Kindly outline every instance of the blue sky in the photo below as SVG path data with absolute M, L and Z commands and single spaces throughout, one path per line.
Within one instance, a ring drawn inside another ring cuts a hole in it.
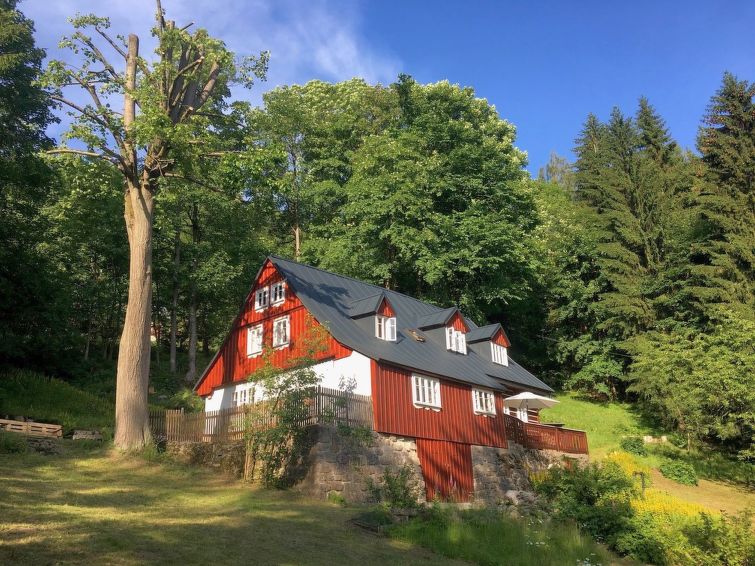
M 755 81 L 755 2 L 739 1 L 705 2 L 700 1 L 570 2 L 416 1 L 260 0 L 162 0 L 168 15 L 179 23 L 193 21 L 222 38 L 240 55 L 267 49 L 271 51 L 270 79 L 250 93 L 237 93 L 258 102 L 261 92 L 280 84 L 301 83 L 314 79 L 335 81 L 360 76 L 372 82 L 391 83 L 400 71 L 411 74 L 420 82 L 448 81 L 474 87 L 478 96 L 488 99 L 518 129 L 517 146 L 529 153 L 530 170 L 535 173 L 553 150 L 571 158 L 572 143 L 589 111 L 604 119 L 615 105 L 633 114 L 638 96 L 646 95 L 665 119 L 672 133 L 683 146 L 693 147 L 699 121 L 725 70 Z M 109 15 L 118 33 L 138 32 L 146 41 L 154 9 L 152 0 L 24 0 L 19 7 L 36 22 L 38 44 L 55 56 L 57 39 L 68 30 L 65 18 L 77 12 Z

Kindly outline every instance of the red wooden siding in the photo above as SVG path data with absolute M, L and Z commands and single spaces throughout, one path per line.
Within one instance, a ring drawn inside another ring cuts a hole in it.
M 426 487 L 426 496 L 428 501 L 438 498 L 460 502 L 469 501 L 474 489 L 473 472 L 471 453 L 471 446 L 467 444 L 435 440 L 416 439 L 417 451 Z
M 497 417 L 488 417 L 474 414 L 472 402 L 471 387 L 441 379 L 441 411 L 435 411 L 414 407 L 412 400 L 411 381 L 411 371 L 377 363 L 372 363 L 372 390 L 374 413 L 374 426 L 376 431 L 410 437 L 451 441 L 479 445 L 507 447 L 502 410 L 502 398 L 496 393 Z
M 394 310 L 390 304 L 387 299 L 383 298 L 383 299 L 377 311 L 377 314 L 388 317 L 392 317 L 396 316 Z
M 492 341 L 496 344 L 506 347 L 510 347 L 510 343 L 505 335 L 502 330 L 498 330 L 493 337 Z
M 267 261 L 264 266 L 219 352 L 206 371 L 197 389 L 197 393 L 202 396 L 209 395 L 215 388 L 234 382 L 242 381 L 263 365 L 263 356 L 247 358 L 247 327 L 263 323 L 263 339 L 266 348 L 271 347 L 274 319 L 288 315 L 290 319 L 290 345 L 273 351 L 271 361 L 275 367 L 285 367 L 290 360 L 298 358 L 307 353 L 307 337 L 312 335 L 309 329 L 320 326 L 307 310 L 287 284 L 286 289 L 285 300 L 281 305 L 271 306 L 260 312 L 255 311 L 255 291 L 259 288 L 283 280 L 271 262 Z M 314 356 L 318 360 L 346 358 L 352 351 L 325 333 L 323 348 Z
M 462 332 L 468 332 L 469 329 L 460 313 L 457 311 L 449 321 L 446 327 L 451 326 L 455 329 Z

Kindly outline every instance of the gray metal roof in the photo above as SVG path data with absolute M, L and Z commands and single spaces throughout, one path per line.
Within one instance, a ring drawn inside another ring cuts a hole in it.
M 379 308 L 384 297 L 384 292 L 380 292 L 365 298 L 352 302 L 348 310 L 348 313 L 351 318 L 357 318 L 375 313 Z
M 466 342 L 469 343 L 492 339 L 498 330 L 503 327 L 498 323 L 488 325 L 471 329 L 470 331 L 466 333 Z
M 424 329 L 440 326 L 444 326 L 459 309 L 455 307 L 451 307 L 420 317 L 416 322 L 417 328 Z
M 270 255 L 270 259 L 308 310 L 339 342 L 370 358 L 480 386 L 502 390 L 509 386 L 520 387 L 549 392 L 554 390 L 509 358 L 509 366 L 497 365 L 470 350 L 467 355 L 446 350 L 445 339 L 426 332 L 421 334 L 427 339 L 423 342 L 415 340 L 408 331 L 418 329 L 421 323 L 446 317 L 444 322 L 455 312 L 455 308 L 445 309 L 428 304 L 403 294 L 313 267 Z M 379 339 L 352 318 L 352 309 L 358 306 L 358 313 L 369 307 L 378 295 L 386 297 L 397 315 L 397 342 L 390 342 Z M 479 328 L 471 321 L 465 319 L 472 332 Z

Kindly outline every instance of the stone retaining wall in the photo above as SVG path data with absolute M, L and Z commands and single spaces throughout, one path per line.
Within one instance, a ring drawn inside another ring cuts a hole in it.
M 568 455 L 554 450 L 537 450 L 524 448 L 509 441 L 509 449 L 481 446 L 472 446 L 472 457 L 474 484 L 474 501 L 487 505 L 500 505 L 510 499 L 510 491 L 529 492 L 533 489 L 528 474 L 542 472 L 553 466 L 564 464 L 565 457 L 584 462 L 588 459 L 586 455 Z
M 334 427 L 318 427 L 313 431 L 316 437 L 308 454 L 302 464 L 306 469 L 303 481 L 296 487 L 304 493 L 319 498 L 325 498 L 330 494 L 335 494 L 350 502 L 368 502 L 371 495 L 368 488 L 369 480 L 378 484 L 385 470 L 396 471 L 406 465 L 410 467 L 424 499 L 425 488 L 414 439 L 371 432 L 367 435 L 358 435 L 345 434 Z
M 224 474 L 239 478 L 243 477 L 245 454 L 244 441 L 235 441 L 220 443 L 194 442 L 169 442 L 166 447 L 166 453 L 176 460 L 186 464 L 197 465 L 217 470 Z

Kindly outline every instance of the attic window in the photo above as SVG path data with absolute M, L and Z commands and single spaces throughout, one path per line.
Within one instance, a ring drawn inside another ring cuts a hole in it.
M 396 341 L 396 317 L 388 317 L 381 315 L 376 315 L 375 319 L 376 335 L 377 338 L 387 341 Z
M 285 283 L 282 281 L 271 285 L 271 305 L 277 305 L 282 304 L 285 300 Z
M 466 340 L 464 332 L 457 330 L 452 327 L 446 327 L 446 345 L 448 350 L 463 354 L 467 354 Z
M 255 294 L 255 310 L 259 311 L 263 310 L 268 307 L 269 301 L 269 287 L 265 286 L 257 290 Z
M 283 347 L 288 345 L 290 341 L 290 333 L 289 316 L 277 318 L 273 322 L 273 347 Z
M 500 365 L 508 366 L 507 348 L 495 343 L 491 343 L 491 353 L 493 362 Z

